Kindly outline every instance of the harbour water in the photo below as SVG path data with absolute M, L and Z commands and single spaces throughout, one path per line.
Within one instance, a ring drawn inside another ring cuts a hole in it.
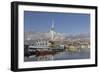
M 80 51 L 74 52 L 70 52 L 66 51 L 58 52 L 57 53 L 53 55 L 49 55 L 41 56 L 32 55 L 28 57 L 24 57 L 24 61 L 27 62 L 40 61 L 44 61 L 57 60 L 67 60 L 80 59 L 89 59 L 90 57 L 90 49 L 81 49 Z

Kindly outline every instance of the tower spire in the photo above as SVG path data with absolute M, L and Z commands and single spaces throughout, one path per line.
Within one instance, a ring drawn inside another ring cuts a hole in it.
M 54 40 L 54 20 L 52 20 L 51 29 L 50 31 L 51 35 L 51 40 Z
M 54 20 L 52 20 L 52 25 L 51 29 L 54 30 Z

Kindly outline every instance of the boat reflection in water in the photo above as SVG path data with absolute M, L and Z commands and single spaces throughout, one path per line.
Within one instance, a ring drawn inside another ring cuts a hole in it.
M 66 50 L 60 51 L 53 51 L 51 50 L 52 51 L 45 50 L 41 51 L 37 51 L 31 52 L 33 53 L 29 56 L 25 56 L 24 59 L 25 62 L 34 61 L 44 61 L 57 60 L 69 60 L 73 59 L 71 60 L 76 59 L 86 59 L 90 58 L 90 49 L 80 49 L 82 50 L 72 52 L 70 51 L 64 51 Z

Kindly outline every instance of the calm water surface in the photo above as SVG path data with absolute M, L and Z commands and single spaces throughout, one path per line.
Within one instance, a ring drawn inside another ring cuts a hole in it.
M 59 52 L 54 55 L 38 56 L 33 55 L 29 57 L 24 57 L 24 61 L 26 62 L 33 61 L 44 61 L 57 60 L 69 60 L 73 59 L 71 60 L 76 59 L 86 59 L 90 58 L 90 49 L 85 50 L 87 49 L 83 50 L 82 50 L 78 52 L 70 52 L 66 51 L 62 52 Z

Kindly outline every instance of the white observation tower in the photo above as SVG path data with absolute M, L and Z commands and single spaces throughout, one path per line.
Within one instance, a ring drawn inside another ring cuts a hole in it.
M 54 32 L 55 34 L 54 29 L 54 21 L 52 21 L 51 29 L 50 30 L 51 38 L 52 42 L 54 39 Z

